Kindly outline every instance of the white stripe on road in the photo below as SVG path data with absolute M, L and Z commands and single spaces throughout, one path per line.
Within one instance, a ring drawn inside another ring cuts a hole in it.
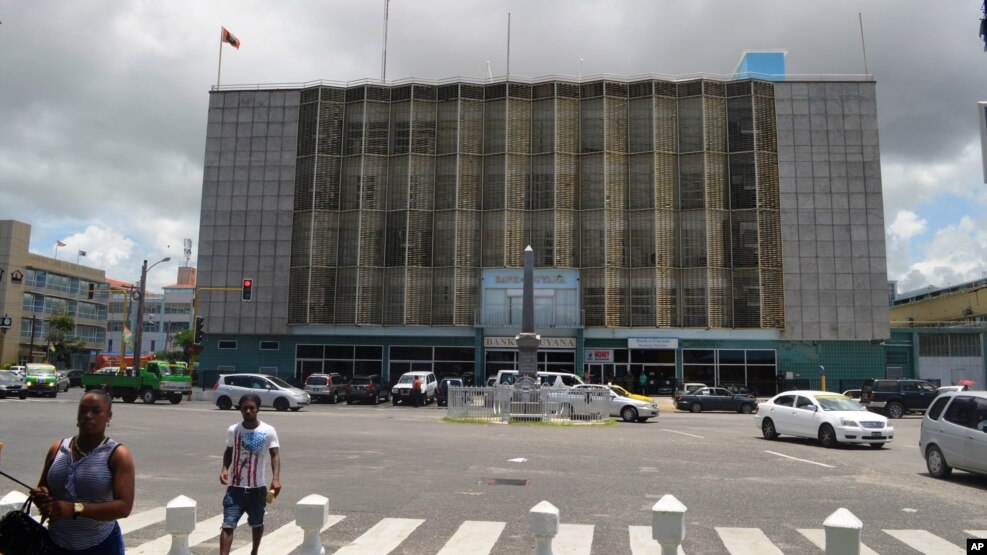
M 349 544 L 336 551 L 336 555 L 385 555 L 394 549 L 425 521 L 420 519 L 384 518 L 369 530 Z
M 497 540 L 505 527 L 506 523 L 502 522 L 474 521 L 464 521 L 463 523 L 452 537 L 436 555 L 473 555 L 490 554 Z
M 660 547 L 656 540 L 652 539 L 652 528 L 648 526 L 628 526 L 630 539 L 631 555 L 654 555 L 660 552 Z M 678 547 L 678 555 L 685 555 L 683 550 L 681 546 Z
M 965 548 L 961 548 L 925 530 L 883 530 L 883 531 L 917 551 L 927 555 L 964 555 L 966 552 Z
M 134 531 L 165 520 L 166 516 L 166 507 L 158 507 L 153 509 L 136 514 L 132 514 L 126 518 L 118 521 L 123 534 L 127 534 Z
M 965 530 L 965 533 L 969 535 L 969 537 L 979 539 L 987 539 L 987 530 Z
M 825 551 L 825 529 L 798 529 L 798 532 L 808 539 L 819 548 Z M 860 555 L 878 555 L 878 554 L 866 546 L 861 543 L 860 550 Z
M 759 528 L 718 528 L 714 528 L 730 555 L 784 555 L 765 535 Z
M 798 458 L 783 454 L 771 451 L 766 450 L 764 452 L 789 459 L 812 464 L 829 468 L 835 468 L 834 466 L 818 462 L 805 459 Z
M 290 552 L 299 546 L 304 538 L 304 532 L 294 521 L 264 535 L 261 544 L 259 554 L 282 555 Z M 247 541 L 245 545 L 233 551 L 231 555 L 250 555 L 252 548 L 252 541 L 247 534 Z M 326 525 L 321 528 L 321 532 L 343 520 L 346 517 L 339 515 L 329 515 Z
M 189 547 L 193 547 L 220 534 L 220 527 L 223 521 L 223 515 L 220 514 L 206 520 L 198 522 L 194 530 L 189 537 Z M 133 551 L 127 550 L 132 555 L 166 555 L 170 549 L 172 539 L 171 535 L 165 535 L 139 546 Z
M 594 525 L 564 524 L 560 524 L 559 532 L 552 542 L 552 551 L 553 555 L 590 555 L 594 530 Z
M 704 436 L 701 436 L 683 432 L 679 431 L 666 429 L 662 429 L 662 431 L 684 435 L 696 438 L 704 439 Z

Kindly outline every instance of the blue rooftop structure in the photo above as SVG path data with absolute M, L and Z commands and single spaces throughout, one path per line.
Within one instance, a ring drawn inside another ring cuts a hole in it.
M 750 78 L 777 81 L 784 81 L 786 72 L 785 67 L 785 58 L 788 52 L 784 50 L 752 51 L 744 51 L 734 73 L 734 79 L 746 79 Z

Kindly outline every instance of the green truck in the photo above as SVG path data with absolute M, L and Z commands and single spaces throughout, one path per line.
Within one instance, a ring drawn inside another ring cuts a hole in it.
M 108 390 L 113 398 L 121 398 L 126 403 L 133 403 L 138 397 L 146 404 L 152 404 L 159 399 L 166 399 L 173 404 L 181 403 L 182 397 L 191 393 L 191 376 L 185 363 L 154 360 L 146 362 L 136 375 L 130 367 L 124 374 L 120 374 L 118 367 L 109 367 L 85 374 L 82 378 L 82 385 L 87 390 L 101 388 Z

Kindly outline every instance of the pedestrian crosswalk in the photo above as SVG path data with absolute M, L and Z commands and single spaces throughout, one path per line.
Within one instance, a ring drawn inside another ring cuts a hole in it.
M 325 552 L 340 555 L 386 555 L 392 553 L 434 553 L 438 555 L 488 555 L 494 553 L 532 553 L 534 544 L 521 534 L 505 534 L 506 522 L 464 520 L 451 535 L 439 536 L 430 531 L 425 534 L 426 520 L 406 518 L 383 518 L 343 545 L 332 529 L 347 518 L 343 515 L 330 515 L 320 534 L 325 544 L 334 546 Z M 625 543 L 594 537 L 598 531 L 595 525 L 562 523 L 553 542 L 553 554 L 558 555 L 583 555 L 628 553 L 632 555 L 655 555 L 661 552 L 649 525 L 632 525 L 620 528 Z M 914 529 L 869 530 L 860 551 L 861 555 L 900 553 L 904 551 L 932 555 L 959 555 L 965 553 L 965 538 L 986 538 L 987 530 L 963 530 L 961 537 L 943 538 L 926 530 Z M 708 532 L 709 528 L 689 528 L 684 546 L 678 549 L 679 555 L 702 553 L 709 550 L 703 542 L 714 540 L 717 552 L 733 555 L 783 555 L 785 551 L 762 528 L 712 527 L 715 538 L 696 538 L 697 533 Z M 151 526 L 162 526 L 165 520 L 165 508 L 154 508 L 120 521 L 127 545 L 128 555 L 167 555 L 171 546 L 171 536 L 166 535 L 150 539 L 146 537 Z M 304 532 L 293 521 L 280 527 L 269 527 L 262 543 L 261 554 L 282 555 L 293 552 L 302 542 Z M 803 543 L 794 546 L 790 535 L 779 543 L 791 553 L 822 553 L 825 548 L 825 531 L 821 529 L 801 529 L 796 530 Z M 187 541 L 191 549 L 206 542 L 217 541 L 223 516 L 217 515 L 198 521 Z M 232 555 L 249 555 L 251 547 L 248 534 L 240 534 Z M 414 550 L 410 551 L 404 546 L 418 532 Z M 877 551 L 866 545 L 868 540 L 877 542 L 881 547 Z

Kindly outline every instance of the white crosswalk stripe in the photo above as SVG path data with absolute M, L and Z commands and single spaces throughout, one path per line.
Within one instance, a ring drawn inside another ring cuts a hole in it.
M 987 539 L 987 530 L 966 530 L 964 531 L 969 537 L 974 538 L 983 539 Z
M 337 551 L 335 555 L 387 555 L 409 536 L 425 520 L 415 519 L 393 518 L 384 518 L 373 527 L 348 545 Z
M 158 507 L 153 509 L 139 513 L 133 514 L 126 518 L 118 521 L 122 532 L 124 535 L 156 523 L 164 521 L 166 516 L 166 507 Z
M 759 528 L 718 528 L 714 528 L 730 555 L 784 555 L 767 537 Z
M 925 530 L 884 530 L 884 532 L 904 543 L 913 549 L 927 555 L 964 555 L 966 552 L 965 547 L 961 548 Z
M 220 514 L 205 520 L 197 522 L 194 530 L 189 536 L 189 548 L 219 535 L 220 531 L 220 527 L 223 521 L 223 515 Z M 166 555 L 170 549 L 172 539 L 170 535 L 165 535 L 146 543 L 142 544 L 133 550 L 128 550 L 128 553 L 135 555 Z
M 825 550 L 825 529 L 798 529 L 798 532 L 808 539 L 820 549 Z M 862 543 L 861 544 L 860 555 L 878 555 L 877 553 Z
M 504 522 L 472 521 L 465 521 L 451 538 L 436 555 L 480 555 L 489 554 L 506 525 Z
M 592 546 L 592 541 L 594 529 L 594 525 L 564 524 L 560 524 L 558 534 L 554 539 L 552 545 L 554 555 L 590 555 Z
M 654 555 L 660 552 L 660 548 L 656 540 L 652 539 L 652 528 L 648 526 L 628 526 L 629 531 L 631 555 Z M 678 552 L 679 555 L 684 555 L 683 549 L 679 545 Z
M 303 531 L 293 520 L 292 522 L 264 535 L 259 551 L 260 555 L 282 555 L 290 552 L 299 546 L 303 539 Z M 247 534 L 248 541 L 244 546 L 232 551 L 231 555 L 250 555 L 252 547 L 252 542 Z M 328 523 L 319 531 L 323 532 L 344 519 L 344 516 L 336 515 L 329 515 Z

